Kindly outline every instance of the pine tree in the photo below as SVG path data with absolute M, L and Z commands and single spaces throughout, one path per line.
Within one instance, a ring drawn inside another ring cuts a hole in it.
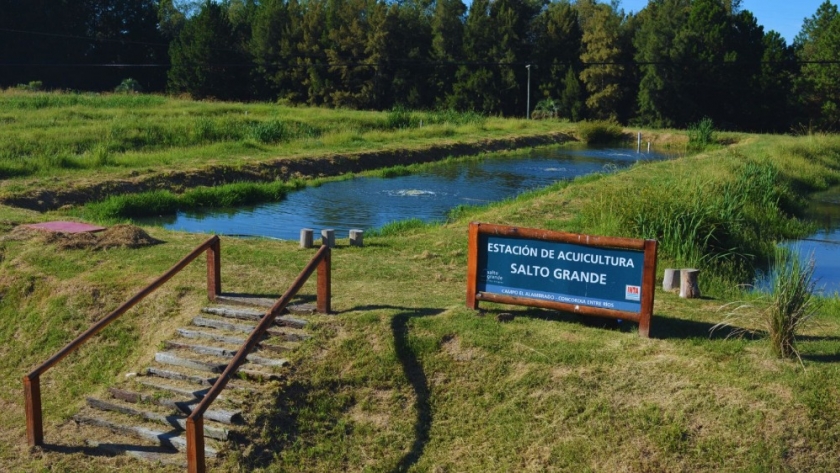
M 584 100 L 577 77 L 573 81 L 569 81 L 569 73 L 580 61 L 582 33 L 579 24 L 577 11 L 568 0 L 561 0 L 550 4 L 534 19 L 533 26 L 534 44 L 533 61 L 536 66 L 533 77 L 542 98 L 553 99 L 566 95 L 567 99 L 560 99 L 562 115 L 569 117 L 572 106 L 568 101 L 570 88 L 578 88 L 574 98 Z M 578 105 L 576 114 L 579 118 L 582 107 Z
M 625 54 L 621 33 L 622 29 L 623 15 L 616 11 L 613 5 L 580 2 L 583 35 L 582 39 L 583 49 L 581 60 L 587 64 L 581 72 L 580 77 L 588 93 L 586 104 L 589 114 L 595 118 L 617 120 L 624 96 L 627 70 L 622 61 Z
M 438 0 L 435 4 L 434 14 L 431 20 L 432 40 L 430 57 L 435 64 L 433 75 L 430 80 L 430 88 L 435 97 L 434 102 L 439 107 L 445 106 L 447 96 L 451 95 L 457 69 L 457 63 L 463 60 L 464 56 L 463 48 L 464 34 L 464 18 L 467 8 L 462 0 Z
M 573 67 L 569 67 L 564 80 L 564 87 L 559 102 L 559 108 L 558 112 L 560 117 L 567 118 L 575 122 L 582 120 L 585 116 L 585 96 L 577 75 Z
M 840 64 L 834 63 L 837 59 L 837 51 L 840 51 L 840 15 L 836 6 L 826 0 L 811 18 L 805 20 L 802 30 L 795 40 L 796 57 L 804 63 L 795 87 L 801 98 L 801 106 L 809 125 L 824 130 L 840 130 Z
M 240 99 L 246 96 L 248 64 L 247 58 L 239 48 L 230 22 L 223 7 L 217 3 L 207 0 L 202 6 L 198 14 L 187 21 L 177 37 L 170 45 L 171 66 L 168 78 L 169 90 L 176 93 L 185 92 L 196 98 L 212 97 L 224 100 Z

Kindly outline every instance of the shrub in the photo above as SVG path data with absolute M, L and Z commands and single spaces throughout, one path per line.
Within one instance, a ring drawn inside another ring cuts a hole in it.
M 531 114 L 531 119 L 547 119 L 556 118 L 558 115 L 559 106 L 557 102 L 549 97 L 538 102 Z
M 143 88 L 140 83 L 136 80 L 132 78 L 125 78 L 114 90 L 115 93 L 121 93 L 125 94 L 132 93 L 139 93 L 143 92 Z
M 396 106 L 391 109 L 386 117 L 383 128 L 387 130 L 409 128 L 417 126 L 417 120 L 412 116 L 412 112 L 408 109 L 401 106 Z
M 578 124 L 578 133 L 582 141 L 588 144 L 598 144 L 613 143 L 621 141 L 624 136 L 621 126 L 614 122 L 608 121 L 585 121 Z
M 278 120 L 269 120 L 271 121 L 258 122 L 251 125 L 250 135 L 256 141 L 266 144 L 277 143 L 282 141 L 287 138 L 288 132 L 283 122 Z
M 707 117 L 694 124 L 690 125 L 688 129 L 689 147 L 698 150 L 705 148 L 714 143 L 714 124 L 712 120 Z
M 44 90 L 42 81 L 31 81 L 25 84 L 18 84 L 15 89 L 32 92 L 40 91 Z

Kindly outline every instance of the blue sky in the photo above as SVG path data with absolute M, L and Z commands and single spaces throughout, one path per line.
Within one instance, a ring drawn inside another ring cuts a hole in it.
M 800 31 L 804 19 L 812 17 L 824 0 L 742 0 L 742 9 L 751 11 L 756 18 L 758 23 L 764 27 L 765 32 L 775 30 L 781 34 L 788 44 L 792 43 L 795 37 Z M 647 5 L 648 0 L 621 0 L 621 7 L 627 12 L 637 12 Z M 837 5 L 837 1 L 832 1 L 833 5 Z

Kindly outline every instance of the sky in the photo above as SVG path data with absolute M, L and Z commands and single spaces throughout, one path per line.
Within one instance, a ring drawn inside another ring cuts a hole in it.
M 816 12 L 818 8 L 825 0 L 742 0 L 742 9 L 752 12 L 758 23 L 764 27 L 765 33 L 771 30 L 777 31 L 790 45 L 801 30 L 803 19 L 812 17 Z M 621 0 L 621 7 L 627 12 L 637 12 L 646 6 L 649 0 Z M 832 4 L 837 5 L 838 1 L 832 0 Z

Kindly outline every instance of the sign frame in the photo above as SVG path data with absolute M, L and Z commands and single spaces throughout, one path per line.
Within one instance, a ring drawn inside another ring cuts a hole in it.
M 640 336 L 649 338 L 651 320 L 653 313 L 657 252 L 658 244 L 656 240 L 650 240 L 597 236 L 474 222 L 469 223 L 467 277 L 467 289 L 466 306 L 471 309 L 478 310 L 480 301 L 543 308 L 606 318 L 628 320 L 638 323 Z M 641 289 L 640 312 L 633 312 L 547 300 L 478 291 L 479 255 L 479 238 L 481 234 L 520 239 L 527 243 L 528 240 L 572 244 L 595 248 L 643 251 L 642 285 Z

